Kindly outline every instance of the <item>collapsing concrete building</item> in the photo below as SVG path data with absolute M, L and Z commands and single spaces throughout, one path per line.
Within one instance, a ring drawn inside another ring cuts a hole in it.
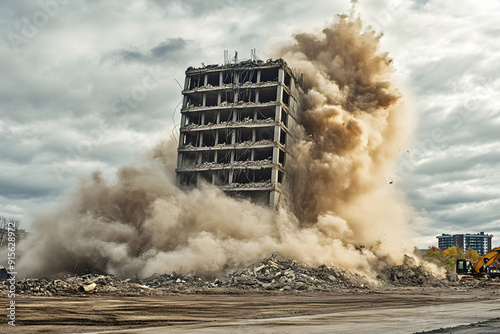
M 177 167 L 176 171 L 178 184 L 184 187 L 195 186 L 203 181 L 216 185 L 230 196 L 250 198 L 255 203 L 268 205 L 275 208 L 282 199 L 284 181 L 287 173 L 286 166 L 291 160 L 290 150 L 297 138 L 300 87 L 302 79 L 298 78 L 282 59 L 266 61 L 255 60 L 219 65 L 213 65 L 196 68 L 189 67 L 186 71 L 181 120 Z

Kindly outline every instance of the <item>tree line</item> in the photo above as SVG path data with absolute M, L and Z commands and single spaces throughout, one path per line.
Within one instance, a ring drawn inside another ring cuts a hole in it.
M 2 216 L 0 216 L 0 247 L 6 247 L 7 245 L 8 233 L 8 227 L 14 228 L 16 235 L 21 224 L 21 220 L 14 218 L 9 218 Z
M 455 264 L 457 259 L 469 259 L 473 262 L 479 260 L 480 256 L 476 251 L 469 246 L 465 253 L 463 249 L 456 246 L 452 246 L 447 249 L 443 250 L 437 247 L 433 246 L 426 251 L 427 252 L 423 255 L 423 259 L 429 262 L 445 267 L 448 272 L 455 272 Z

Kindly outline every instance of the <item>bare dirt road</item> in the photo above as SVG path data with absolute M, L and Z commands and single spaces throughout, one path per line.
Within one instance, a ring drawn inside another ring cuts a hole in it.
M 230 333 L 410 333 L 432 331 L 436 333 L 500 333 L 500 285 L 493 284 L 489 287 L 470 290 L 446 288 L 402 288 L 376 292 L 352 294 L 310 293 L 289 293 L 193 294 L 173 294 L 158 296 L 17 297 L 16 302 L 16 327 L 8 326 L 5 315 L 0 326 L 1 333 Z M 2 309 L 6 310 L 8 299 L 1 298 Z

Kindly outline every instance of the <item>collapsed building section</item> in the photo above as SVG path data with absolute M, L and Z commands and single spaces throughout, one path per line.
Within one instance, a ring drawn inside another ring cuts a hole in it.
M 202 182 L 206 182 L 216 185 L 231 196 L 249 198 L 255 203 L 268 205 L 275 208 L 280 201 L 283 191 L 282 183 L 286 176 L 286 166 L 291 160 L 290 148 L 297 139 L 299 103 L 301 81 L 281 58 L 277 60 L 240 62 L 235 64 L 215 65 L 187 69 L 183 94 L 177 167 L 176 171 L 178 185 L 185 187 L 195 186 Z

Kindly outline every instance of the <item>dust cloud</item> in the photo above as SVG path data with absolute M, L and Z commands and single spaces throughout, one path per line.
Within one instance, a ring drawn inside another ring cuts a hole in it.
M 352 15 L 338 17 L 319 34 L 303 33 L 295 35 L 293 43 L 276 50 L 276 56 L 284 58 L 290 65 L 305 74 L 303 103 L 306 111 L 301 119 L 303 136 L 294 150 L 297 163 L 291 171 L 286 183 L 292 199 L 276 212 L 249 202 L 228 197 L 214 186 L 206 184 L 192 190 L 180 190 L 175 183 L 176 143 L 167 139 L 150 151 L 141 163 L 119 169 L 116 181 L 107 181 L 98 173 L 82 179 L 66 205 L 54 212 L 36 217 L 33 226 L 34 233 L 19 245 L 20 260 L 19 271 L 26 275 L 48 275 L 86 272 L 96 268 L 120 276 L 146 276 L 156 273 L 192 273 L 209 275 L 252 263 L 275 251 L 311 265 L 327 264 L 374 276 L 377 262 L 397 263 L 402 261 L 405 252 L 412 252 L 413 248 L 406 231 L 406 208 L 387 178 L 394 168 L 394 162 L 403 143 L 401 125 L 405 117 L 398 92 L 390 82 L 391 60 L 378 49 L 379 37 Z

